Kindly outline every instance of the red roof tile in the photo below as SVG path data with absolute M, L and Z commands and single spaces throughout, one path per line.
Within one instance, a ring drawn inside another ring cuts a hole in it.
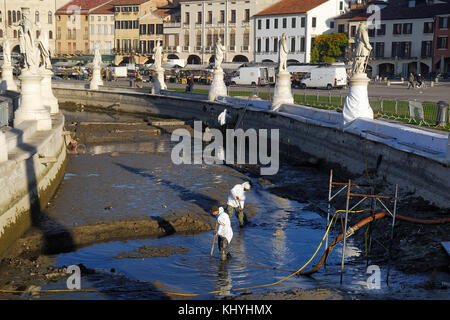
M 108 2 L 112 0 L 73 0 L 68 3 L 56 11 L 57 14 L 65 14 L 63 13 L 73 14 L 74 8 L 75 7 L 79 7 L 81 12 L 86 11 L 88 11 L 99 6 Z
M 114 14 L 114 4 L 111 2 L 109 2 L 95 9 L 90 12 L 92 14 Z
M 152 0 L 113 0 L 114 5 L 139 5 L 146 2 L 147 2 Z
M 298 13 L 304 13 L 328 1 L 329 0 L 283 0 L 278 2 L 262 11 L 254 15 L 256 16 L 271 15 L 289 14 Z

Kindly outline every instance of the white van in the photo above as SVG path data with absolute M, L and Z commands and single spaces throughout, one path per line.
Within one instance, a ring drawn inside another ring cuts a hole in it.
M 269 84 L 269 75 L 267 67 L 241 67 L 235 74 L 231 79 L 231 84 L 242 85 L 264 85 Z
M 311 69 L 306 73 L 304 78 L 300 82 L 300 87 L 305 89 L 310 87 L 319 88 L 327 88 L 329 91 L 333 88 L 341 88 L 347 86 L 347 73 L 346 69 L 344 65 L 340 66 L 340 65 L 335 66 L 317 66 Z

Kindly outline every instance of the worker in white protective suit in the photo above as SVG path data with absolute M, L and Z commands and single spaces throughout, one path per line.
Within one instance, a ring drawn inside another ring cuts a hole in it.
M 211 208 L 211 213 L 216 217 L 217 221 L 218 228 L 217 232 L 218 238 L 218 243 L 220 258 L 221 262 L 231 258 L 231 254 L 228 251 L 228 247 L 231 242 L 233 235 L 233 233 L 229 216 L 224 211 L 223 207 L 215 206 Z
M 246 215 L 244 214 L 245 192 L 250 190 L 250 182 L 243 182 L 245 183 L 235 185 L 230 191 L 228 196 L 227 207 L 227 211 L 230 218 L 232 217 L 234 211 L 236 211 L 240 226 L 241 228 L 248 221 Z

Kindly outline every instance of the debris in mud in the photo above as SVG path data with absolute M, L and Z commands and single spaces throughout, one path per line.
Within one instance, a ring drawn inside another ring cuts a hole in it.
M 161 257 L 167 257 L 174 254 L 184 253 L 189 251 L 189 249 L 185 247 L 181 246 L 166 245 L 160 246 L 151 247 L 146 245 L 138 248 L 127 252 L 120 253 L 114 257 L 118 259 L 129 258 L 138 258 Z
M 343 300 L 344 298 L 343 294 L 334 290 L 324 289 L 320 289 L 296 290 L 292 290 L 281 292 L 254 293 L 249 292 L 245 292 L 235 298 L 237 300 Z

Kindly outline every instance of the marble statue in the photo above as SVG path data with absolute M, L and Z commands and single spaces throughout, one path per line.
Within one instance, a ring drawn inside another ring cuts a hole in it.
M 153 51 L 154 55 L 154 68 L 155 70 L 159 70 L 162 69 L 162 49 L 161 40 L 159 39 L 157 39 L 156 44 Z
M 164 69 L 162 66 L 162 58 L 163 54 L 162 49 L 162 44 L 161 39 L 157 39 L 155 48 L 153 49 L 154 57 L 154 62 L 153 67 L 156 73 L 156 75 L 153 79 L 152 93 L 155 94 L 160 94 L 161 90 L 165 90 L 168 88 L 167 87 L 164 81 L 165 80 L 164 73 Z
M 3 65 L 6 66 L 11 66 L 11 48 L 9 39 L 5 36 L 3 43 Z
M 352 69 L 352 74 L 361 74 L 365 73 L 366 68 L 367 64 L 372 48 L 369 41 L 369 35 L 368 37 L 367 26 L 365 22 L 361 22 L 358 26 L 355 38 L 356 48 L 354 52 L 353 58 L 354 58 Z
M 365 72 L 372 47 L 369 42 L 369 38 L 367 30 L 367 26 L 365 22 L 361 22 L 358 26 L 355 38 L 356 45 L 353 57 L 352 74 L 350 79 L 349 88 L 343 110 L 343 127 L 347 126 L 355 120 L 360 118 L 367 119 L 372 119 L 375 117 L 368 98 L 368 84 L 370 80 Z
M 19 39 L 21 52 L 24 58 L 24 70 L 29 71 L 36 73 L 40 63 L 40 52 L 38 48 L 36 38 L 35 40 L 36 30 L 34 24 L 31 19 L 30 14 L 30 9 L 26 8 L 22 13 L 23 15 L 21 20 L 14 25 L 19 27 Z
M 215 45 L 214 52 L 214 58 L 215 56 L 214 63 L 214 69 L 219 70 L 223 69 L 221 67 L 221 65 L 222 63 L 224 58 L 225 48 L 221 43 L 221 41 L 220 37 L 219 37 Z
M 215 45 L 214 50 L 214 58 L 213 79 L 210 88 L 208 96 L 208 101 L 215 101 L 217 97 L 222 96 L 227 96 L 227 89 L 224 80 L 224 72 L 221 66 L 224 59 L 224 55 L 226 48 L 221 44 L 221 40 L 222 39 L 218 38 Z
M 287 71 L 287 57 L 288 53 L 287 42 L 286 43 L 287 37 L 285 33 L 283 33 L 280 41 L 279 50 L 279 72 L 282 72 Z
M 41 28 L 38 40 L 38 43 L 43 64 L 42 67 L 45 69 L 51 70 L 52 68 L 50 57 L 51 56 L 49 48 L 49 40 L 47 32 L 48 31 L 42 28 Z
M 0 86 L 0 92 L 2 93 L 8 90 L 13 91 L 17 91 L 18 89 L 13 76 L 13 69 L 11 57 L 11 47 L 9 39 L 5 36 L 3 43 L 3 57 L 2 74 Z
M 276 76 L 276 81 L 272 103 L 270 109 L 274 111 L 278 110 L 282 104 L 293 104 L 294 102 L 291 87 L 291 77 L 290 73 L 287 69 L 287 58 L 288 52 L 287 41 L 287 37 L 284 32 L 279 43 L 279 65 L 278 72 Z
M 102 62 L 101 57 L 100 49 L 99 49 L 98 45 L 96 45 L 94 53 L 93 63 L 93 67 L 100 67 Z

